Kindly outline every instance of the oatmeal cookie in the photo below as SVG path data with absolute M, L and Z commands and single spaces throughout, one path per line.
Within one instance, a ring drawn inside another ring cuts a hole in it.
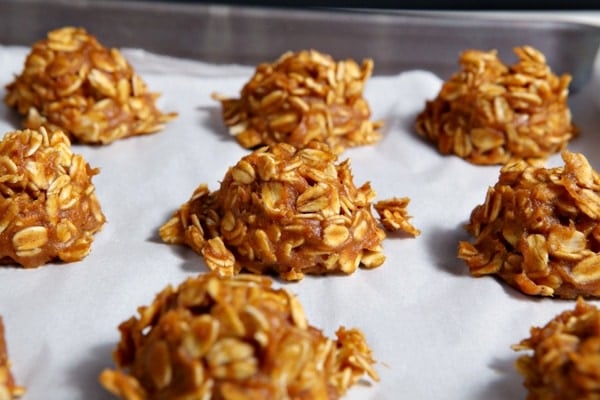
M 5 400 L 13 400 L 21 397 L 25 393 L 25 389 L 16 384 L 10 369 L 10 360 L 9 360 L 7 347 L 5 339 L 4 327 L 2 318 L 0 316 L 0 399 Z
M 524 384 L 528 391 L 527 400 L 591 400 L 600 398 L 600 312 L 597 307 L 579 298 L 574 309 L 565 311 L 555 317 L 543 327 L 532 327 L 530 331 L 530 337 L 523 340 L 512 348 L 518 351 L 526 351 L 530 353 L 519 358 L 516 365 L 518 370 L 525 378 Z
M 478 206 L 472 211 L 467 230 L 474 238 L 473 243 L 464 241 L 459 244 L 459 257 L 465 261 L 474 276 L 495 274 L 525 294 L 571 298 L 582 296 L 600 296 L 600 176 L 592 168 L 584 155 L 563 151 L 564 166 L 553 168 L 543 168 L 529 165 L 522 161 L 503 167 L 497 183 L 488 190 L 484 204 Z
M 576 130 L 571 122 L 571 113 L 567 102 L 570 74 L 555 75 L 547 64 L 543 54 L 529 45 L 513 49 L 520 60 L 510 67 L 499 59 L 496 51 L 468 50 L 462 53 L 459 60 L 461 71 L 453 75 L 443 86 L 435 99 L 427 102 L 425 108 L 417 117 L 416 129 L 419 134 L 436 145 L 441 154 L 454 154 L 474 164 L 505 164 L 522 159 L 535 163 L 565 148 L 567 142 L 575 136 Z
M 221 277 L 215 272 L 188 279 L 177 288 L 169 286 L 158 294 L 151 305 L 139 308 L 139 315 L 120 324 L 121 340 L 113 355 L 119 369 L 102 371 L 100 381 L 105 388 L 121 398 L 130 400 L 173 399 L 262 399 L 266 400 L 307 399 L 337 399 L 366 374 L 373 380 L 378 380 L 371 351 L 361 331 L 342 327 L 337 330 L 335 339 L 326 338 L 321 331 L 308 323 L 298 299 L 285 290 L 271 288 L 271 279 L 261 276 L 240 274 L 234 277 Z
M 159 94 L 149 92 L 146 85 L 117 49 L 104 47 L 96 38 L 81 28 L 65 27 L 47 33 L 47 38 L 34 43 L 26 59 L 23 71 L 7 87 L 5 102 L 24 116 L 23 127 L 33 129 L 44 127 L 49 130 L 61 129 L 76 142 L 95 144 L 106 144 L 125 137 L 146 134 L 161 130 L 166 122 L 174 118 L 177 114 L 160 112 L 154 104 Z
M 99 171 L 88 164 L 82 156 L 72 152 L 69 138 L 61 131 L 56 130 L 49 133 L 43 127 L 38 131 L 30 130 L 16 131 L 7 133 L 0 142 L 0 261 L 6 263 L 17 263 L 27 268 L 36 267 L 56 259 L 68 262 L 81 260 L 89 253 L 94 234 L 101 229 L 105 220 L 91 180 Z
M 364 87 L 373 70 L 373 60 L 365 59 L 360 67 L 354 60 L 336 61 L 330 56 L 311 49 L 295 53 L 287 52 L 272 64 L 264 63 L 259 65 L 251 79 L 244 85 L 239 98 L 229 98 L 215 94 L 214 98 L 221 102 L 224 121 L 230 132 L 244 148 L 250 148 L 284 142 L 300 148 L 315 140 L 327 143 L 337 155 L 349 147 L 372 144 L 382 138 L 379 130 L 384 123 L 370 120 L 370 108 L 363 94 Z
M 219 190 L 211 193 L 205 184 L 200 185 L 191 197 L 160 230 L 160 235 L 166 243 L 185 244 L 203 255 L 208 267 L 225 275 L 237 274 L 242 269 L 256 273 L 276 272 L 285 280 L 300 280 L 306 274 L 352 273 L 360 266 L 373 269 L 385 261 L 381 244 L 386 235 L 372 214 L 371 207 L 375 194 L 369 183 L 355 187 L 348 159 L 336 165 L 337 157 L 322 143 L 312 142 L 303 148 L 297 149 L 290 145 L 281 143 L 259 149 L 244 157 L 226 173 Z M 377 204 L 377 211 L 383 214 L 384 226 L 391 230 L 403 230 L 414 236 L 420 233 L 410 223 L 406 210 L 408 198 L 384 201 Z

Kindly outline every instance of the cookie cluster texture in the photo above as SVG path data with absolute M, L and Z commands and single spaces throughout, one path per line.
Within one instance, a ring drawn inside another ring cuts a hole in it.
M 48 130 L 62 130 L 74 141 L 93 144 L 106 144 L 125 137 L 146 134 L 161 130 L 167 122 L 175 117 L 176 113 L 162 113 L 155 105 L 158 94 L 150 92 L 144 82 L 117 49 L 105 47 L 82 28 L 64 27 L 48 33 L 46 38 L 34 43 L 25 61 L 24 69 L 7 87 L 5 102 L 24 116 L 23 127 L 33 129 L 44 127 Z
M 335 339 L 326 338 L 321 331 L 308 323 L 299 300 L 286 290 L 272 288 L 270 278 L 254 275 L 240 275 L 224 278 L 213 272 L 189 279 L 176 288 L 170 286 L 158 294 L 151 305 L 139 308 L 139 315 L 120 324 L 121 340 L 114 354 L 118 369 L 103 371 L 99 379 L 104 387 L 121 398 L 131 400 L 190 398 L 199 399 L 261 399 L 272 400 L 313 399 L 336 400 L 367 374 L 372 380 L 379 380 L 373 366 L 375 362 L 363 334 L 358 330 L 339 327 Z
M 460 241 L 458 256 L 466 262 L 472 274 L 478 276 L 495 274 L 525 294 L 571 298 L 582 296 L 600 297 L 600 177 L 582 154 L 563 151 L 564 166 L 549 168 L 531 166 L 523 161 L 503 167 L 497 183 L 488 189 L 485 202 L 474 209 L 466 228 L 473 238 L 472 242 Z
M 497 51 L 465 50 L 459 58 L 461 70 L 444 83 L 436 99 L 426 102 L 425 109 L 417 116 L 416 129 L 419 134 L 434 144 L 441 154 L 454 154 L 474 164 L 505 164 L 522 159 L 537 162 L 564 149 L 577 132 L 571 121 L 571 112 L 567 101 L 571 77 L 568 73 L 558 76 L 552 72 L 542 52 L 530 46 L 522 46 L 514 49 L 519 60 L 513 65 L 508 65 L 499 60 Z
M 54 260 L 69 262 L 81 260 L 89 253 L 94 234 L 102 228 L 106 220 L 96 195 L 92 179 L 99 171 L 88 164 L 82 155 L 74 154 L 68 137 L 61 131 L 47 132 L 43 127 L 39 130 L 27 130 L 8 132 L 0 142 L 0 261 L 21 264 L 25 268 L 36 267 Z
M 213 97 L 221 102 L 223 118 L 230 132 L 243 147 L 252 149 L 264 145 L 287 143 L 299 148 L 304 147 L 313 140 L 328 144 L 337 155 L 349 147 L 373 144 L 380 140 L 382 122 L 370 120 L 371 112 L 367 101 L 363 95 L 365 85 L 372 73 L 374 65 L 373 60 L 365 59 L 360 67 L 353 59 L 336 61 L 329 55 L 313 50 L 304 50 L 297 52 L 287 52 L 273 63 L 263 63 L 257 66 L 255 73 L 242 89 L 239 98 L 229 98 L 218 94 Z
M 516 366 L 525 379 L 524 384 L 528 391 L 527 400 L 571 400 L 594 399 L 600 395 L 600 365 L 598 361 L 600 349 L 600 310 L 595 306 L 579 298 L 573 310 L 564 311 L 555 317 L 542 327 L 531 327 L 530 336 L 513 347 L 517 351 L 528 352 L 518 359 Z
M 376 195 L 368 182 L 358 188 L 354 183 L 348 160 L 336 164 L 337 158 L 325 144 L 311 142 L 307 147 L 298 149 L 288 144 L 281 143 L 259 149 L 244 157 L 226 172 L 218 191 L 210 192 L 206 184 L 201 184 L 186 203 L 160 229 L 160 235 L 166 243 L 186 244 L 203 256 L 209 268 L 227 276 L 235 274 L 243 270 L 264 274 L 274 272 L 285 280 L 300 280 L 307 274 L 353 273 L 358 267 L 373 268 L 381 265 L 385 259 L 381 243 L 386 235 L 371 212 L 372 202 Z M 410 224 L 407 210 L 408 198 L 385 201 L 377 204 L 376 209 L 384 215 L 385 227 L 394 230 L 404 230 L 415 236 L 421 233 Z

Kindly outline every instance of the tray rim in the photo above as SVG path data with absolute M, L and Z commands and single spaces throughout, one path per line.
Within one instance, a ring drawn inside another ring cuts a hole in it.
M 531 35 L 548 32 L 548 36 L 573 35 L 586 40 L 575 42 L 575 49 L 558 49 L 561 53 L 559 64 L 572 62 L 561 59 L 571 59 L 583 53 L 581 64 L 557 73 L 570 72 L 574 77 L 571 88 L 575 92 L 586 83 L 592 74 L 594 62 L 600 46 L 600 26 L 555 18 L 527 18 L 516 12 L 521 18 L 512 18 L 505 13 L 492 17 L 476 13 L 472 16 L 462 13 L 421 10 L 388 11 L 382 9 L 314 7 L 309 8 L 235 5 L 212 3 L 191 3 L 139 0 L 124 1 L 114 0 L 0 0 L 0 15 L 8 18 L 7 24 L 0 24 L 0 44 L 15 45 L 30 45 L 50 30 L 61 26 L 59 22 L 41 20 L 35 27 L 29 27 L 26 36 L 20 37 L 9 30 L 15 17 L 42 13 L 51 16 L 53 12 L 68 21 L 61 25 L 78 25 L 72 21 L 85 19 L 93 23 L 96 14 L 105 19 L 120 14 L 162 24 L 159 28 L 181 29 L 177 25 L 169 24 L 168 20 L 209 22 L 217 27 L 233 30 L 232 24 L 241 21 L 248 24 L 270 24 L 284 29 L 283 36 L 297 41 L 300 35 L 295 30 L 316 23 L 321 30 L 327 24 L 332 24 L 343 33 L 368 34 L 378 39 L 384 33 L 399 35 L 405 33 L 426 32 L 433 27 L 437 30 L 458 34 L 477 29 L 494 36 L 494 30 L 508 32 L 521 32 Z M 117 47 L 139 47 L 155 53 L 180 58 L 200 60 L 217 64 L 237 63 L 251 65 L 270 60 L 265 57 L 259 58 L 251 51 L 241 52 L 239 61 L 232 58 L 232 50 L 237 49 L 233 43 L 226 49 L 210 49 L 178 45 L 169 47 L 165 38 L 162 44 L 151 43 L 153 47 L 139 45 L 141 39 L 122 27 L 116 26 L 114 32 L 108 31 L 113 39 L 106 39 L 106 45 Z M 397 56 L 384 54 L 384 63 L 376 59 L 374 75 L 415 69 L 415 65 L 397 67 L 406 61 Z M 430 58 L 423 68 L 430 69 L 445 79 L 449 76 L 451 67 L 456 69 L 458 52 L 453 59 L 435 60 Z M 360 57 L 350 56 L 346 58 L 366 58 L 365 44 L 364 40 L 355 46 L 363 51 Z M 202 34 L 200 30 L 212 28 L 194 27 L 196 35 Z M 508 52 L 505 48 L 499 55 L 507 57 Z M 335 54 L 336 49 L 329 53 L 336 57 L 347 55 Z M 239 34 L 234 32 L 235 40 L 240 41 Z M 273 53 L 268 56 L 274 60 L 277 54 Z M 277 56 L 284 51 L 281 44 Z M 483 50 L 490 50 L 498 47 L 491 46 Z M 553 50 L 559 45 L 551 44 Z

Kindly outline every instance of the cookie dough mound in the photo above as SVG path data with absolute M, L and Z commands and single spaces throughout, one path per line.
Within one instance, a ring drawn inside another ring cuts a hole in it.
M 301 148 L 313 140 L 325 142 L 338 154 L 348 147 L 373 144 L 381 138 L 379 130 L 383 123 L 370 121 L 370 108 L 363 95 L 364 86 L 373 71 L 373 60 L 365 59 L 360 67 L 354 60 L 336 61 L 330 56 L 313 50 L 296 52 L 286 52 L 273 64 L 264 63 L 259 65 L 251 79 L 242 89 L 240 98 L 230 99 L 217 95 L 213 96 L 221 102 L 224 121 L 231 133 L 243 147 L 250 148 L 282 142 Z
M 75 141 L 93 144 L 106 144 L 125 137 L 150 133 L 161 130 L 166 122 L 174 118 L 175 114 L 163 114 L 154 105 L 158 94 L 149 92 L 145 84 L 117 49 L 106 48 L 82 28 L 66 27 L 48 33 L 47 38 L 35 43 L 26 59 L 23 71 L 7 88 L 5 101 L 8 106 L 15 108 L 25 117 L 23 124 L 24 128 L 37 129 L 43 126 L 50 130 L 61 129 Z
M 521 159 L 537 161 L 563 149 L 575 133 L 567 100 L 571 75 L 565 74 L 559 77 L 552 72 L 541 52 L 529 46 L 514 48 L 520 61 L 510 67 L 499 60 L 495 51 L 468 50 L 462 53 L 459 60 L 461 70 L 444 83 L 437 97 L 432 101 L 427 101 L 425 109 L 417 116 L 416 129 L 419 134 L 434 143 L 441 154 L 454 154 L 474 164 L 504 164 Z
M 0 142 L 0 261 L 7 263 L 17 263 L 27 268 L 36 267 L 56 259 L 68 262 L 81 260 L 89 253 L 94 233 L 100 230 L 105 221 L 91 179 L 99 171 L 90 167 L 82 156 L 73 154 L 68 137 L 60 131 L 47 132 L 42 128 L 38 131 L 30 130 L 16 131 L 7 133 Z
M 600 396 L 600 364 L 598 360 L 600 348 L 600 311 L 593 305 L 587 303 L 580 298 L 573 310 L 568 310 L 558 315 L 541 328 L 537 327 L 531 327 L 530 337 L 512 347 L 518 351 L 530 351 L 534 354 L 520 356 L 516 365 L 518 370 L 525 378 L 524 384 L 528 391 L 528 400 L 570 400 L 595 399 Z
M 530 166 L 523 161 L 503 167 L 497 183 L 489 189 L 484 203 L 473 210 L 467 230 L 475 238 L 473 243 L 463 242 L 459 244 L 458 256 L 465 261 L 474 276 L 496 274 L 511 285 L 526 294 L 570 298 L 581 296 L 600 296 L 600 177 L 583 155 L 563 151 L 564 166 L 549 169 Z
M 336 156 L 322 143 L 312 142 L 302 149 L 281 143 L 259 149 L 244 157 L 226 173 L 219 190 L 211 193 L 205 184 L 200 185 L 189 200 L 160 230 L 160 235 L 166 243 L 186 244 L 203 255 L 208 267 L 225 275 L 232 275 L 243 269 L 256 273 L 276 272 L 285 280 L 300 280 L 305 274 L 352 273 L 360 266 L 371 268 L 381 265 L 384 261 L 381 244 L 386 235 L 371 213 L 371 202 L 375 195 L 368 182 L 357 189 L 354 183 L 348 159 L 336 165 Z M 389 223 L 396 221 L 399 229 L 407 226 L 407 214 L 397 211 L 407 205 L 407 201 L 397 199 L 381 205 L 382 211 L 387 210 Z
M 272 282 L 266 277 L 242 274 L 235 277 L 223 278 L 213 272 L 187 280 L 175 289 L 170 286 L 159 293 L 151 305 L 139 308 L 139 317 L 133 317 L 119 325 L 121 340 L 113 355 L 119 370 L 104 370 L 100 376 L 100 381 L 107 390 L 124 399 L 132 400 L 189 398 L 200 399 L 337 399 L 367 373 L 373 380 L 378 380 L 371 351 L 360 330 L 339 328 L 334 339 L 326 338 L 320 330 L 308 324 L 301 305 L 296 297 L 285 290 L 271 288 Z
M 0 399 L 5 400 L 11 400 L 19 398 L 25 393 L 25 389 L 16 384 L 10 368 L 11 367 L 5 338 L 4 327 L 2 318 L 0 316 Z

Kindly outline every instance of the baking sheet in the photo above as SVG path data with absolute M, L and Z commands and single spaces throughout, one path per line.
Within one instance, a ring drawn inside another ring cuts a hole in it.
M 378 145 L 347 150 L 339 159 L 350 158 L 357 185 L 370 180 L 380 199 L 396 196 L 410 196 L 409 212 L 422 235 L 414 239 L 395 235 L 383 241 L 387 262 L 375 270 L 360 270 L 351 276 L 309 277 L 298 283 L 274 282 L 298 295 L 310 323 L 332 336 L 339 325 L 361 328 L 373 349 L 381 382 L 351 389 L 346 399 L 525 399 L 522 381 L 512 366 L 517 356 L 509 347 L 528 335 L 529 326 L 543 324 L 559 312 L 574 306 L 574 302 L 526 297 L 491 278 L 472 278 L 456 255 L 457 242 L 468 238 L 462 228 L 474 206 L 483 202 L 487 188 L 496 182 L 499 167 L 474 166 L 455 157 L 444 157 L 414 134 L 413 121 L 427 99 L 436 95 L 442 80 L 429 70 L 412 70 L 401 73 L 375 76 L 368 82 L 365 93 L 375 119 L 385 120 L 384 137 Z M 253 72 L 253 68 L 165 58 L 139 50 L 124 51 L 152 90 L 164 93 L 158 103 L 164 111 L 177 111 L 181 115 L 161 133 L 123 140 L 104 147 L 73 146 L 101 173 L 93 179 L 108 224 L 96 235 L 90 255 L 81 262 L 34 269 L 0 268 L 0 313 L 4 318 L 13 371 L 19 383 L 27 387 L 26 399 L 112 399 L 96 382 L 101 369 L 114 366 L 110 355 L 118 340 L 117 325 L 135 313 L 138 306 L 152 302 L 154 295 L 168 284 L 178 284 L 187 277 L 207 271 L 200 257 L 190 250 L 161 243 L 156 231 L 182 202 L 186 201 L 199 183 L 205 182 L 214 190 L 227 169 L 247 153 L 225 132 L 218 104 L 209 97 L 212 92 L 235 96 Z M 573 115 L 582 133 L 568 148 L 585 154 L 596 169 L 600 169 L 599 116 L 596 100 L 598 67 L 591 78 L 571 100 Z M 27 48 L 4 46 L 0 48 L 0 83 L 6 83 L 20 70 Z M 0 104 L 0 133 L 15 129 L 18 120 Z M 562 163 L 556 155 L 549 160 L 550 166 Z

